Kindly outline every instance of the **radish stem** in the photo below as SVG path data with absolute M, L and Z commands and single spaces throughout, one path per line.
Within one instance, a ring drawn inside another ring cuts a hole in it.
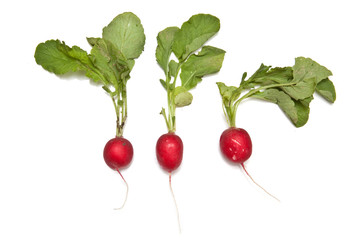
M 273 195 L 271 194 L 260 185 L 256 182 L 254 180 L 251 176 L 247 171 L 243 163 L 240 163 L 240 164 L 244 170 L 247 175 L 253 182 L 255 184 L 270 196 L 274 198 L 276 200 L 280 202 L 280 200 Z
M 126 181 L 120 172 L 119 169 L 116 169 L 117 171 L 120 175 L 126 185 L 126 195 L 123 203 L 121 207 L 117 208 L 114 208 L 114 210 L 119 210 L 123 208 L 127 200 L 129 187 L 128 186 L 127 182 Z
M 177 214 L 177 218 L 178 222 L 179 231 L 181 234 L 181 229 L 180 220 L 178 208 L 175 197 L 172 187 L 171 182 L 171 172 L 169 172 L 169 184 L 171 192 L 175 205 Z

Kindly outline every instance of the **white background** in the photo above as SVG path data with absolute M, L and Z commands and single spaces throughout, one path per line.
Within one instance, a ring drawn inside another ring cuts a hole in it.
M 205 239 L 212 237 L 227 239 L 360 239 L 359 113 L 358 108 L 360 39 L 359 34 L 359 10 L 354 1 L 193 1 L 119 1 L 9 1 L 0 8 L 1 53 L 0 122 L 0 240 L 23 239 Z M 60 78 L 47 72 L 35 63 L 33 55 L 38 43 L 51 39 L 62 39 L 70 46 L 77 45 L 89 51 L 86 37 L 100 37 L 102 30 L 117 14 L 131 10 L 142 20 L 147 39 L 144 52 L 136 62 L 128 86 L 129 116 L 124 135 L 133 143 L 135 153 L 132 165 L 122 172 L 130 187 L 127 204 L 120 212 L 112 209 L 121 205 L 125 192 L 125 186 L 118 174 L 107 167 L 102 158 L 103 146 L 115 133 L 115 115 L 111 100 L 100 87 L 90 83 L 86 78 L 75 75 Z M 218 148 L 219 136 L 226 126 L 221 107 L 221 100 L 215 82 L 222 81 L 230 85 L 238 85 L 244 70 L 251 74 L 262 64 L 276 66 L 292 66 L 297 56 L 310 57 L 330 69 L 337 92 L 337 102 L 329 104 L 316 95 L 311 105 L 310 119 L 304 127 L 296 129 L 276 105 L 256 100 L 245 101 L 238 109 L 237 125 L 250 133 L 253 143 L 253 155 L 245 164 L 252 177 L 282 201 L 277 202 L 263 192 L 251 182 L 240 168 L 229 164 L 222 158 Z M 177 111 L 177 133 L 184 141 L 184 162 L 173 176 L 173 185 L 179 208 L 182 231 L 179 235 L 174 203 L 169 190 L 167 174 L 157 165 L 154 148 L 158 137 L 166 131 L 165 123 L 159 112 L 166 104 L 166 94 L 158 80 L 164 76 L 155 60 L 156 34 L 167 26 L 179 26 L 196 13 L 210 13 L 221 19 L 221 30 L 208 44 L 227 50 L 221 73 L 206 78 L 193 90 L 194 100 L 192 105 Z

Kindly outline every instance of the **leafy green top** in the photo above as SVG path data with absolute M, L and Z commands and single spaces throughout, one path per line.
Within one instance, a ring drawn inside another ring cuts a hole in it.
M 134 59 L 138 58 L 144 49 L 145 39 L 144 30 L 139 18 L 134 14 L 129 12 L 125 12 L 114 18 L 110 24 L 103 29 L 102 38 L 86 38 L 92 47 L 90 54 L 83 50 L 77 46 L 70 47 L 60 40 L 49 40 L 38 45 L 35 52 L 35 61 L 47 71 L 60 75 L 70 72 L 83 72 L 87 77 L 95 82 L 101 83 L 103 88 L 111 97 L 114 105 L 117 117 L 116 128 L 116 136 L 122 136 L 124 124 L 127 117 L 126 83 L 130 78 L 130 73 L 135 63 Z M 120 121 L 120 110 L 121 112 L 121 124 Z
M 219 31 L 220 27 L 220 22 L 218 18 L 208 14 L 199 14 L 193 16 L 179 28 L 177 27 L 169 27 L 160 32 L 157 37 L 158 45 L 156 49 L 156 59 L 159 65 L 163 70 L 165 74 L 165 80 L 161 79 L 160 82 L 167 92 L 168 100 L 168 115 L 166 115 L 164 107 L 160 113 L 164 116 L 169 132 L 175 132 L 175 111 L 176 107 L 183 107 L 191 104 L 193 97 L 189 91 L 197 86 L 204 76 L 218 72 L 221 68 L 225 53 L 224 50 L 210 46 L 203 46 L 207 41 Z M 180 76 L 181 82 L 177 87 L 176 83 L 178 76 Z M 172 53 L 176 56 L 176 60 L 170 60 Z
M 223 83 L 219 82 L 217 84 L 222 97 L 224 110 L 228 123 L 231 127 L 235 127 L 235 121 L 237 108 L 240 102 L 248 97 L 252 97 L 276 103 L 285 113 L 296 127 L 300 127 L 306 124 L 308 120 L 310 110 L 309 105 L 313 98 L 314 92 L 318 92 L 320 96 L 332 103 L 336 100 L 336 94 L 334 86 L 332 82 L 328 77 L 332 75 L 331 71 L 309 58 L 299 57 L 295 59 L 295 63 L 294 67 L 274 68 L 261 64 L 260 68 L 250 77 L 245 81 L 247 74 L 244 73 L 239 87 L 227 86 Z M 247 90 L 246 94 L 241 95 L 244 90 Z

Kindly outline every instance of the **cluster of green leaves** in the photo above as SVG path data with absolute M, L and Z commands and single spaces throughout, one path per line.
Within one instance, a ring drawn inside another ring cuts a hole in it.
M 163 70 L 165 74 L 165 79 L 160 79 L 161 84 L 167 92 L 168 102 L 168 115 L 166 115 L 164 107 L 161 112 L 165 119 L 169 132 L 175 132 L 175 111 L 176 107 L 183 107 L 191 104 L 193 99 L 192 95 L 189 91 L 197 86 L 204 76 L 218 72 L 221 68 L 225 53 L 224 50 L 210 46 L 203 46 L 207 41 L 219 31 L 220 27 L 220 20 L 214 16 L 207 14 L 199 14 L 193 16 L 186 22 L 182 24 L 181 28 L 175 27 L 169 27 L 160 32 L 157 37 L 158 45 L 156 49 L 156 59 L 159 65 Z M 182 82 L 177 85 L 176 82 L 179 75 Z M 172 59 L 172 53 L 177 59 Z
M 35 61 L 47 71 L 60 75 L 70 72 L 82 72 L 93 81 L 101 84 L 103 88 L 112 98 L 117 117 L 116 132 L 116 136 L 122 136 L 124 124 L 127 117 L 126 83 L 130 78 L 130 73 L 135 63 L 134 59 L 138 58 L 144 49 L 145 39 L 144 30 L 139 18 L 134 13 L 126 12 L 115 17 L 109 25 L 103 28 L 102 38 L 87 38 L 88 42 L 92 47 L 90 54 L 83 50 L 77 46 L 70 47 L 60 40 L 49 40 L 38 45 L 35 52 Z M 120 111 L 121 113 L 121 124 L 120 121 Z
M 332 103 L 336 100 L 336 94 L 334 86 L 332 82 L 329 78 L 332 74 L 330 70 L 309 58 L 299 57 L 295 59 L 295 65 L 292 67 L 274 68 L 261 64 L 260 68 L 250 77 L 246 80 L 247 73 L 244 73 L 239 87 L 227 86 L 223 83 L 219 82 L 217 83 L 223 102 L 224 113 L 230 126 L 235 128 L 235 120 L 237 108 L 240 102 L 247 98 L 252 97 L 272 102 L 278 105 L 296 127 L 300 127 L 306 124 L 308 120 L 310 110 L 309 105 L 313 98 L 314 91 L 328 101 Z M 246 93 L 242 94 L 245 89 Z

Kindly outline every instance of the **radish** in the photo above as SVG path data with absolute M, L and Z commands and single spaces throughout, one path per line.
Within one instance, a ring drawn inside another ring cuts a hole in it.
M 125 199 L 121 207 L 115 209 L 122 209 L 124 206 L 126 202 L 128 194 L 128 185 L 121 173 L 120 170 L 121 169 L 128 167 L 132 160 L 133 156 L 133 148 L 131 142 L 126 139 L 122 137 L 116 137 L 114 138 L 109 140 L 104 147 L 103 156 L 106 163 L 110 168 L 118 172 L 126 185 L 127 190 L 126 191 Z
M 156 153 L 157 159 L 160 165 L 165 171 L 169 172 L 169 185 L 172 196 L 175 204 L 177 215 L 179 230 L 181 232 L 180 220 L 179 213 L 174 193 L 172 188 L 171 181 L 171 173 L 179 167 L 182 161 L 183 155 L 183 144 L 181 138 L 174 133 L 170 132 L 162 135 L 158 140 L 156 146 Z
M 235 128 L 233 127 L 228 129 L 223 132 L 220 138 L 220 149 L 227 159 L 235 163 L 243 164 L 246 160 L 250 158 L 252 151 L 252 143 L 249 135 L 245 129 L 239 128 Z
M 217 83 L 222 99 L 223 112 L 224 112 L 229 128 L 222 133 L 220 139 L 220 149 L 224 157 L 228 160 L 241 166 L 250 179 L 258 186 L 275 199 L 279 200 L 259 185 L 253 179 L 247 171 L 244 164 L 250 157 L 252 153 L 252 143 L 249 134 L 243 128 L 236 128 L 236 114 L 239 104 L 245 99 L 252 97 L 272 102 L 278 105 L 289 118 L 296 127 L 300 127 L 306 124 L 308 120 L 310 110 L 309 105 L 312 100 L 315 91 L 329 102 L 334 102 L 336 98 L 335 88 L 332 82 L 327 78 L 333 74 L 327 69 L 309 58 L 300 57 L 295 59 L 295 64 L 293 67 L 275 68 L 261 64 L 260 68 L 250 77 L 246 80 L 247 72 L 244 73 L 239 87 L 231 86 L 227 86 L 221 82 Z M 242 94 L 243 90 L 247 92 Z
M 252 142 L 250 137 L 246 130 L 240 128 L 230 127 L 224 131 L 221 135 L 220 140 L 220 149 L 225 158 L 234 163 L 240 164 L 250 179 L 258 186 L 262 189 L 268 194 L 274 198 L 279 201 L 279 199 L 274 196 L 267 191 L 255 181 L 247 171 L 244 165 L 244 162 L 249 159 L 252 153 Z
M 181 232 L 179 213 L 171 184 L 171 173 L 181 165 L 183 154 L 183 144 L 180 137 L 175 134 L 176 130 L 176 119 L 175 114 L 176 108 L 187 106 L 192 103 L 193 97 L 189 91 L 197 86 L 204 76 L 218 72 L 221 68 L 225 53 L 224 50 L 210 46 L 202 46 L 220 30 L 220 22 L 218 18 L 208 14 L 198 14 L 193 16 L 186 22 L 182 24 L 181 28 L 175 27 L 169 27 L 160 32 L 157 37 L 156 59 L 159 65 L 165 73 L 165 80 L 160 79 L 161 84 L 167 93 L 168 113 L 163 107 L 160 113 L 164 118 L 168 129 L 168 133 L 162 135 L 158 140 L 156 146 L 156 154 L 158 162 L 163 169 L 169 174 L 169 186 L 175 203 L 178 219 L 179 231 Z M 177 84 L 177 80 L 180 75 L 181 84 Z M 169 59 L 174 55 L 177 59 Z
M 88 42 L 92 47 L 90 55 L 84 50 L 77 46 L 70 47 L 60 40 L 49 40 L 38 45 L 35 52 L 35 61 L 47 71 L 60 75 L 70 72 L 79 72 L 86 75 L 89 79 L 102 85 L 102 87 L 110 97 L 114 106 L 116 115 L 116 137 L 108 141 L 104 148 L 103 155 L 106 164 L 112 169 L 118 172 L 125 183 L 127 188 L 125 200 L 121 208 L 123 207 L 126 201 L 128 192 L 128 185 L 119 170 L 128 166 L 132 160 L 133 154 L 133 148 L 130 142 L 123 137 L 124 128 L 127 117 L 127 91 L 126 86 L 127 82 L 130 78 L 130 73 L 134 66 L 136 60 L 141 54 L 144 48 L 145 40 L 144 30 L 140 20 L 136 15 L 130 12 L 125 12 L 117 16 L 103 29 L 102 38 L 87 38 Z
M 103 156 L 105 161 L 108 166 L 114 170 L 116 170 L 124 168 L 128 166 L 132 160 L 133 156 L 133 148 L 131 143 L 126 139 L 122 137 L 115 137 L 107 142 L 104 148 Z
M 156 146 L 156 155 L 159 163 L 161 167 L 170 173 L 175 170 L 179 167 L 182 161 L 183 153 L 183 144 L 181 138 L 174 133 L 169 132 L 171 133 L 163 134 L 158 140 Z

